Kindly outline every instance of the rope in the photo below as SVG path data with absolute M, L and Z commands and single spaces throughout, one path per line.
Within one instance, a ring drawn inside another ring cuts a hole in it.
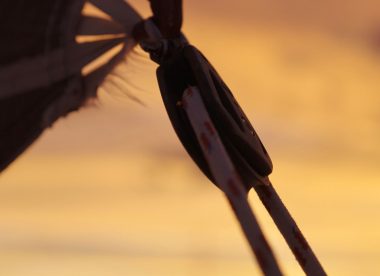
M 225 194 L 253 251 L 257 261 L 264 275 L 283 275 L 280 270 L 279 266 L 271 249 L 267 242 L 255 216 L 249 205 L 242 181 L 235 169 L 207 112 L 197 88 L 191 87 L 184 91 L 182 105 L 195 132 L 211 171 L 219 187 Z

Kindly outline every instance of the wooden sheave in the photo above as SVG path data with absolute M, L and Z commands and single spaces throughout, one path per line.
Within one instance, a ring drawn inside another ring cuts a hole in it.
M 45 129 L 53 124 L 58 118 L 66 115 L 70 112 L 79 109 L 90 97 L 96 97 L 97 88 L 117 64 L 129 53 L 136 43 L 131 37 L 132 27 L 142 19 L 138 14 L 129 4 L 122 0 L 92 0 L 88 1 L 109 16 L 109 19 L 82 15 L 83 8 L 87 1 L 83 0 L 2 0 L 0 4 L 0 33 L 1 37 L 0 50 L 0 172 L 4 169 L 24 151 L 28 146 L 34 142 Z M 84 67 L 94 61 L 114 47 L 122 45 L 117 53 L 86 75 L 82 73 Z M 80 43 L 75 39 L 79 36 L 98 36 L 102 38 L 88 42 Z

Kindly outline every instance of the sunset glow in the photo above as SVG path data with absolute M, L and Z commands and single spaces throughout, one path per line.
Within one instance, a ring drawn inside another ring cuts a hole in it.
M 107 82 L 101 87 L 98 101 L 58 122 L 0 176 L 0 275 L 261 275 L 237 223 L 222 193 L 204 177 L 185 152 L 172 129 L 160 96 L 155 75 L 155 66 L 139 48 L 117 68 L 117 72 L 125 76 L 124 93 Z M 184 1 L 185 22 L 184 31 L 191 42 L 205 54 L 229 86 L 255 127 L 272 158 L 274 170 L 271 180 L 310 243 L 329 275 L 380 275 L 380 53 L 372 35 L 377 28 L 380 37 L 380 4 L 375 1 L 333 1 L 329 4 L 316 2 L 312 8 L 300 1 L 271 1 L 270 5 L 261 1 L 244 0 L 230 1 Z M 250 202 L 286 275 L 303 275 L 296 261 L 253 191 Z M 129 1 L 145 16 L 149 16 L 147 1 Z M 144 104 L 128 99 L 128 95 L 135 97 Z

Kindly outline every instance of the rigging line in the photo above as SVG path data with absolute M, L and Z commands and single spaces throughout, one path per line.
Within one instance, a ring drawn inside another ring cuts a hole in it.
M 225 194 L 234 212 L 249 243 L 259 265 L 264 275 L 283 275 L 272 251 L 268 243 L 248 202 L 247 195 L 243 186 L 242 180 L 236 171 L 207 112 L 206 108 L 196 87 L 189 87 L 184 93 L 182 100 L 182 105 L 192 126 L 213 175 L 220 188 Z
M 277 227 L 286 241 L 306 275 L 313 275 L 320 276 L 327 275 L 319 261 L 293 218 L 280 198 L 272 184 L 268 181 L 268 185 L 254 185 L 254 188 L 260 199 L 275 223 Z

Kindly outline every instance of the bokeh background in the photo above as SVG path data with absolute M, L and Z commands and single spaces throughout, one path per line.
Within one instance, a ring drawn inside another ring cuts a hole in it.
M 118 68 L 126 80 L 124 92 L 107 83 L 101 88 L 99 101 L 57 123 L 0 177 L 0 275 L 261 275 L 223 195 L 198 170 L 182 148 L 171 127 L 161 100 L 155 78 L 155 65 L 141 52 L 134 54 Z M 190 40 L 201 49 L 222 75 L 256 128 L 272 157 L 275 166 L 272 181 L 330 275 L 380 275 L 380 15 L 380 2 L 373 0 L 298 1 L 262 0 L 209 1 L 185 0 L 185 31 Z M 253 192 L 250 200 L 286 275 L 302 275 L 301 269 Z M 134 0 L 133 4 L 145 16 L 149 16 L 148 1 Z M 143 104 L 130 100 L 126 94 L 136 96 Z

